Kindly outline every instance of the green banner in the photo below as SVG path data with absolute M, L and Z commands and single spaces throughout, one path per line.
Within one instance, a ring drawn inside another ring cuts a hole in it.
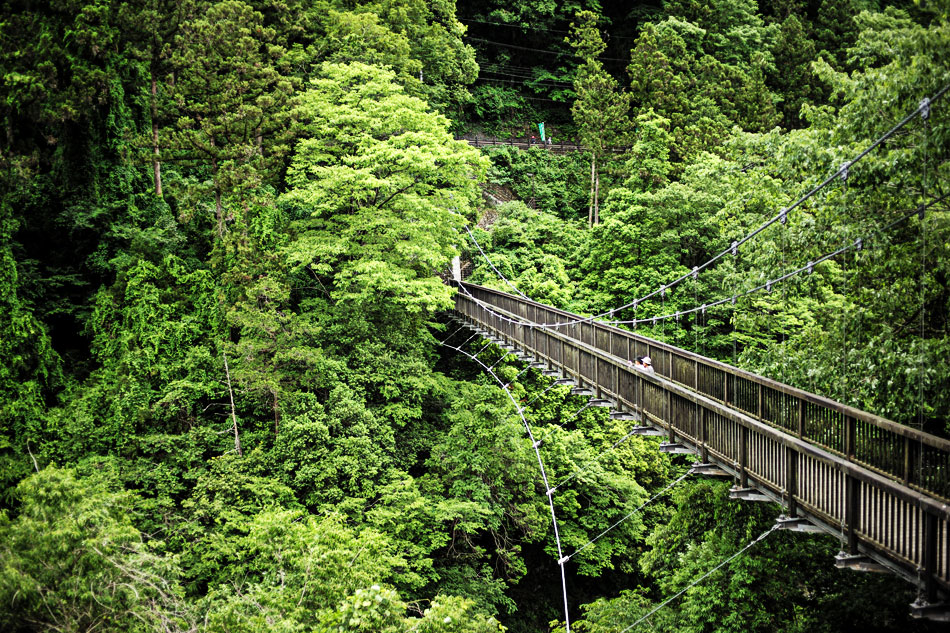
M 544 124 L 543 122 L 538 124 L 540 135 L 542 142 L 545 142 L 546 139 L 545 134 L 545 129 Z

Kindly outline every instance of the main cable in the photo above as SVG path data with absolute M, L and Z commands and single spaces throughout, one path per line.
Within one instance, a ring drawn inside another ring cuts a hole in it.
M 531 301 L 531 299 L 525 295 L 519 290 L 498 270 L 478 243 L 467 224 L 464 228 L 475 245 L 485 260 L 496 274 L 519 296 L 526 300 Z
M 480 364 L 500 385 L 516 409 L 523 423 L 536 455 L 550 510 L 553 529 L 558 555 L 558 563 L 561 574 L 565 621 L 565 632 L 570 633 L 570 621 L 566 581 L 566 575 L 563 561 L 563 554 L 553 499 L 553 490 L 549 484 L 539 448 L 540 443 L 536 441 L 524 413 L 523 409 L 517 402 L 507 387 L 492 369 L 479 359 L 456 347 L 450 345 L 442 344 L 446 347 L 455 350 Z
M 665 297 L 666 290 L 670 290 L 689 277 L 697 278 L 698 274 L 728 254 L 737 255 L 739 248 L 776 222 L 785 223 L 790 212 L 800 207 L 808 200 L 826 187 L 837 178 L 847 178 L 852 167 L 902 128 L 915 117 L 924 113 L 929 114 L 930 107 L 950 89 L 950 84 L 947 84 L 932 97 L 921 101 L 917 108 L 906 116 L 889 130 L 849 161 L 845 161 L 839 168 L 789 206 L 783 208 L 774 216 L 740 239 L 734 241 L 726 248 L 705 262 L 655 290 L 622 305 L 585 318 L 553 323 L 534 323 L 533 327 L 560 327 L 577 323 L 592 322 L 597 319 L 631 307 L 635 308 L 640 304 L 657 296 Z M 492 269 L 514 290 L 513 285 L 492 265 Z M 484 254 L 471 232 L 467 232 L 480 251 Z M 531 300 L 526 296 L 515 288 L 516 293 L 524 299 Z M 652 319 L 637 321 L 642 323 Z
M 728 303 L 734 304 L 739 299 L 764 290 L 771 292 L 774 286 L 804 272 L 811 274 L 817 265 L 851 250 L 861 250 L 873 239 L 874 235 L 882 233 L 914 217 L 918 217 L 935 205 L 950 197 L 948 193 L 914 209 L 884 226 L 874 229 L 864 236 L 856 239 L 843 246 L 778 277 L 742 292 L 737 292 L 719 300 L 671 313 L 628 320 L 612 320 L 606 324 L 619 325 L 657 324 L 657 322 L 700 312 L 704 314 L 706 310 Z M 535 328 L 546 328 L 563 327 L 577 323 L 594 322 L 595 316 L 558 323 L 538 323 L 525 319 L 514 319 L 493 309 L 494 307 L 471 294 L 464 286 L 460 285 L 459 289 L 470 298 L 488 312 L 499 319 L 509 323 Z

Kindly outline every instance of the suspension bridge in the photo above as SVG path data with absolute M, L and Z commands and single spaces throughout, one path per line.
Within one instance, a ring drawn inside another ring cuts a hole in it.
M 539 139 L 518 139 L 514 138 L 502 139 L 490 136 L 481 138 L 477 135 L 466 135 L 455 139 L 464 141 L 473 147 L 479 148 L 498 147 L 504 146 L 527 150 L 534 148 L 544 149 L 554 153 L 564 153 L 590 151 L 585 147 L 576 143 L 552 142 L 545 142 Z M 630 149 L 626 147 L 608 147 L 605 151 L 612 154 L 621 154 Z
M 871 236 L 854 239 L 827 254 L 744 292 L 684 311 L 628 321 L 613 320 L 618 312 L 664 294 L 738 249 L 773 224 L 785 225 L 789 214 L 835 180 L 846 181 L 850 168 L 917 116 L 926 122 L 932 102 L 948 91 L 949 85 L 921 105 L 892 129 L 789 206 L 697 268 L 642 297 L 598 315 L 581 316 L 530 300 L 497 270 L 469 230 L 469 236 L 490 267 L 514 294 L 463 281 L 457 265 L 452 283 L 458 289 L 453 318 L 466 330 L 505 350 L 502 358 L 512 357 L 552 378 L 554 384 L 572 384 L 571 394 L 589 397 L 588 406 L 608 407 L 612 418 L 630 422 L 629 435 L 661 436 L 660 451 L 698 456 L 689 474 L 733 479 L 730 496 L 739 500 L 777 502 L 784 510 L 772 528 L 697 580 L 696 584 L 776 530 L 826 533 L 841 540 L 842 548 L 833 562 L 841 569 L 891 572 L 918 586 L 918 599 L 910 606 L 912 616 L 950 622 L 950 441 L 826 398 L 621 328 L 617 324 L 651 323 L 701 312 L 756 292 L 765 292 L 799 274 L 810 274 L 820 262 L 864 248 Z M 509 394 L 534 447 L 551 514 L 561 571 L 566 629 L 571 630 L 564 565 L 574 555 L 562 552 L 553 498 L 560 486 L 549 485 L 542 455 L 524 408 Z M 922 223 L 930 207 L 948 198 L 949 193 L 914 207 L 880 231 L 919 217 Z M 442 342 L 473 359 L 507 391 L 508 385 L 474 355 Z M 634 365 L 635 357 L 651 356 L 654 370 L 648 373 Z M 649 616 L 651 612 L 623 631 L 630 630 Z M 662 608 L 682 592 L 657 606 Z

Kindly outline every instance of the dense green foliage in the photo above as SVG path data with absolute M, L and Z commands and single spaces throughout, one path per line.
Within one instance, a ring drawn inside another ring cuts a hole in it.
M 459 252 L 476 282 L 505 287 L 466 240 L 466 224 L 509 280 L 534 299 L 588 314 L 627 302 L 700 264 L 826 177 L 950 80 L 950 7 L 942 3 L 672 1 L 629 6 L 597 2 L 525 2 L 226 0 L 9 0 L 0 27 L 0 618 L 4 631 L 332 631 L 464 633 L 558 630 L 564 619 L 551 510 L 525 422 L 539 440 L 563 554 L 583 550 L 565 566 L 570 606 L 578 631 L 619 631 L 765 530 L 778 509 L 738 505 L 718 485 L 685 481 L 636 512 L 687 469 L 598 408 L 445 321 L 454 291 L 439 278 Z M 945 201 L 890 229 L 880 227 L 947 194 L 950 129 L 944 99 L 820 194 L 703 275 L 618 318 L 646 318 L 734 295 L 864 236 L 865 249 L 817 266 L 813 274 L 678 323 L 662 321 L 646 333 L 898 420 L 949 432 L 950 275 Z M 655 631 L 911 630 L 903 612 L 913 593 L 896 578 L 852 579 L 829 568 L 834 542 L 775 534 L 651 619 Z M 531 135 L 542 120 L 560 141 L 575 136 L 588 150 L 558 155 L 544 148 L 475 150 L 452 135 L 469 129 Z M 490 374 L 437 341 L 445 337 L 493 368 L 525 413 L 524 421 Z M 514 197 L 512 202 L 485 209 L 481 185 Z

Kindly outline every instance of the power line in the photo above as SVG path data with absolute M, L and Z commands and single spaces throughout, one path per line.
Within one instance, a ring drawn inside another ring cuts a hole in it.
M 479 77 L 478 81 L 486 81 L 495 83 L 527 85 L 531 83 L 530 87 L 543 87 L 551 89 L 573 89 L 572 84 L 557 83 L 544 80 L 534 80 L 529 77 L 523 77 L 515 75 L 507 75 L 507 76 L 520 81 L 514 81 L 510 79 L 491 77 Z M 505 73 L 497 73 L 489 71 L 490 74 L 501 75 L 505 75 Z
M 461 22 L 480 24 L 486 25 L 501 26 L 511 28 L 516 28 L 524 30 L 557 33 L 571 35 L 570 31 L 554 29 L 547 29 L 533 26 L 531 27 L 513 24 L 486 21 L 464 18 L 456 18 Z
M 497 75 L 503 77 L 509 77 L 526 80 L 524 82 L 552 84 L 564 87 L 573 87 L 573 83 L 553 78 L 549 78 L 537 77 L 535 74 L 521 71 L 507 72 L 500 70 L 482 69 L 481 73 L 491 75 Z M 480 75 L 478 79 L 487 79 Z

